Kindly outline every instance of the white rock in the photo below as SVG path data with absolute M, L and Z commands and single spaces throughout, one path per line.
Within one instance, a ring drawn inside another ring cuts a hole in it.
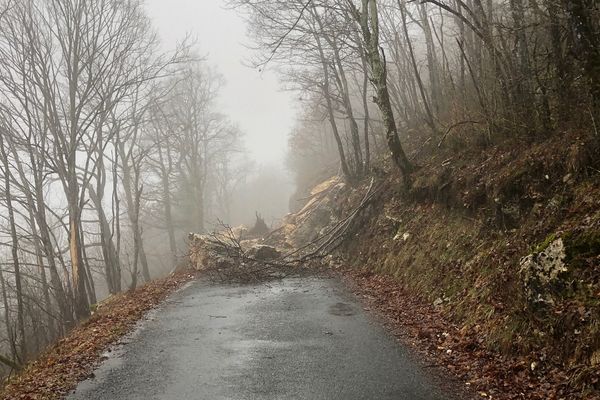
M 524 282 L 526 293 L 529 299 L 535 302 L 542 302 L 553 303 L 551 296 L 547 293 L 549 288 L 560 280 L 560 275 L 568 271 L 565 261 L 566 257 L 566 251 L 563 239 L 559 238 L 550 243 L 547 248 L 538 253 L 533 253 L 521 259 L 520 264 L 520 273 Z

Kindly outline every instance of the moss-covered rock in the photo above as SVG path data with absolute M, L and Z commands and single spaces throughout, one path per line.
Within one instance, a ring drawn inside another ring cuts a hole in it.
M 563 298 L 575 296 L 578 288 L 569 282 L 578 282 L 585 281 L 588 285 L 594 282 L 588 278 L 600 274 L 598 262 L 600 255 L 600 232 L 595 230 L 579 230 L 560 234 L 553 233 L 549 235 L 540 243 L 533 247 L 532 253 L 521 259 L 520 266 L 521 275 L 528 300 L 533 303 L 553 303 L 557 295 Z
M 542 303 L 554 304 L 555 300 L 554 296 L 564 285 L 563 277 L 568 271 L 566 260 L 567 256 L 566 251 L 565 244 L 562 238 L 559 238 L 551 240 L 547 240 L 539 246 L 540 251 L 532 253 L 521 259 L 520 264 L 520 272 L 524 285 L 525 293 L 529 302 L 533 304 Z

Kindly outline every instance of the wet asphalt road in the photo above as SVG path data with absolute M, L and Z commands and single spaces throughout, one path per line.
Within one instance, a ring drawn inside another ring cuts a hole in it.
M 141 326 L 95 373 L 95 377 L 83 382 L 69 399 L 109 400 L 198 399 L 241 399 L 374 400 L 381 399 L 434 400 L 448 399 L 411 358 L 408 353 L 373 320 L 363 312 L 361 305 L 336 280 L 315 278 L 290 278 L 283 281 L 247 287 L 212 286 L 202 282 L 195 282 L 174 295 Z

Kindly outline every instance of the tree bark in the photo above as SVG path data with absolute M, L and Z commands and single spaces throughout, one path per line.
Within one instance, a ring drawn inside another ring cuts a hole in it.
M 600 14 L 600 6 L 597 0 L 563 0 L 563 3 L 569 17 L 569 22 L 573 31 L 577 36 L 574 41 L 579 46 L 584 68 L 590 88 L 589 91 L 592 98 L 592 107 L 595 111 L 596 116 L 600 111 L 600 30 L 599 23 L 593 19 Z
M 390 99 L 387 83 L 387 70 L 384 51 L 379 47 L 379 28 L 378 9 L 376 0 L 362 0 L 362 12 L 353 11 L 361 27 L 366 45 L 367 61 L 368 59 L 371 69 L 372 77 L 371 79 L 376 89 L 377 96 L 375 100 L 381 112 L 386 133 L 386 138 L 388 146 L 392 159 L 403 175 L 405 186 L 408 188 L 411 184 L 410 175 L 414 168 L 406 156 L 398 135 L 398 132 Z
M 17 327 L 20 337 L 20 359 L 26 361 L 28 356 L 27 339 L 25 332 L 23 297 L 22 278 L 20 270 L 19 249 L 19 243 L 13 206 L 12 201 L 10 164 L 9 164 L 4 141 L 2 137 L 3 133 L 0 133 L 0 154 L 3 161 L 4 185 L 4 192 L 11 238 L 11 252 L 14 271 L 17 301 Z

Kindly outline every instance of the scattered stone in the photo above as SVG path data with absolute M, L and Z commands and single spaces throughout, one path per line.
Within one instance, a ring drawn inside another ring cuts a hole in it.
M 538 366 L 537 362 L 533 361 L 532 363 L 531 361 L 530 367 L 531 371 L 535 371 L 537 368 L 537 364 Z
M 394 237 L 393 239 L 396 241 L 399 241 L 400 239 L 405 242 L 409 239 L 411 235 L 407 232 L 403 233 L 402 234 L 399 230 Z

